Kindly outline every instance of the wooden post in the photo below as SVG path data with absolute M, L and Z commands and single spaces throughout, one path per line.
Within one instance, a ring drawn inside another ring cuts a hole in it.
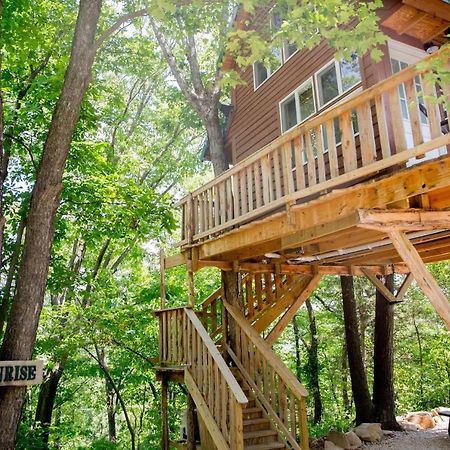
M 161 388 L 161 424 L 162 428 L 161 445 L 161 450 L 169 450 L 169 435 L 168 414 L 168 403 L 167 401 L 168 397 L 167 393 L 168 385 L 168 381 L 166 375 L 162 375 Z
M 196 444 L 195 421 L 195 404 L 191 395 L 188 392 L 187 397 L 187 450 L 196 450 Z
M 302 450 L 309 450 L 309 441 L 308 426 L 307 419 L 306 404 L 305 399 L 303 396 L 299 401 L 299 420 L 298 420 L 300 432 L 300 441 Z
M 166 296 L 165 275 L 165 253 L 162 247 L 160 250 L 160 289 L 161 305 L 161 309 L 165 309 L 166 305 Z
M 188 284 L 188 305 L 193 308 L 195 305 L 195 298 L 194 277 L 192 260 L 188 259 L 186 264 L 187 268 Z
M 388 233 L 391 240 L 399 255 L 408 266 L 410 270 L 414 275 L 415 280 L 446 324 L 450 331 L 450 303 L 436 281 L 427 269 L 419 254 L 404 232 L 392 230 Z

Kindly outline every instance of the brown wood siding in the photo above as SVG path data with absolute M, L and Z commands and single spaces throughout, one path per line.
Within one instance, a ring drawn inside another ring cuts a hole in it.
M 295 54 L 270 77 L 255 90 L 253 79 L 253 68 L 249 67 L 241 76 L 247 85 L 237 87 L 232 94 L 233 108 L 230 125 L 226 139 L 226 146 L 233 157 L 233 164 L 240 161 L 269 143 L 281 135 L 279 107 L 279 102 L 291 93 L 333 58 L 334 50 L 329 48 L 327 44 L 323 43 L 311 50 L 304 50 Z M 384 55 L 380 63 L 373 63 L 369 56 L 364 56 L 360 62 L 362 78 L 362 84 L 364 88 L 370 87 L 391 74 L 389 54 L 386 46 L 383 46 Z M 420 41 L 404 35 L 399 35 L 388 29 L 382 27 L 383 31 L 391 38 L 413 46 L 422 48 Z M 401 4 L 401 0 L 385 0 L 383 8 L 379 10 L 381 20 L 394 12 Z M 256 20 L 259 23 L 263 22 L 265 13 L 259 13 Z

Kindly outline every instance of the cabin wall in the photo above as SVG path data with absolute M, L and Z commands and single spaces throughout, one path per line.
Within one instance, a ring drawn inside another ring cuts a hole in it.
M 327 42 L 323 43 L 311 50 L 303 50 L 296 53 L 280 67 L 277 71 L 255 90 L 253 78 L 253 67 L 248 67 L 241 76 L 247 85 L 236 87 L 232 94 L 233 111 L 226 139 L 226 149 L 233 164 L 240 161 L 269 143 L 281 135 L 279 102 L 291 93 L 332 59 L 334 55 L 334 50 L 328 47 Z M 383 46 L 384 56 L 380 62 L 374 63 L 368 55 L 360 59 L 360 64 L 363 89 L 371 86 L 391 75 L 390 61 L 387 46 Z M 386 28 L 381 27 L 388 37 L 418 48 L 423 48 L 421 42 L 405 35 L 400 35 Z M 384 6 L 379 11 L 381 20 L 396 11 L 401 5 L 401 0 L 384 0 Z M 267 9 L 256 16 L 256 23 L 263 23 L 267 14 Z

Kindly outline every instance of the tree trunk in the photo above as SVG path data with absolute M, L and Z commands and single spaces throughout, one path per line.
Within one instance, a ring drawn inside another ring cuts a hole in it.
M 67 356 L 64 356 L 60 362 L 58 362 L 50 373 L 47 379 L 40 387 L 38 402 L 35 415 L 35 422 L 40 422 L 43 429 L 42 440 L 44 444 L 48 444 L 49 430 L 52 420 L 52 416 L 58 388 L 64 369 L 67 360 Z
M 342 357 L 341 361 L 342 365 L 341 367 L 342 371 L 341 377 L 342 398 L 344 405 L 344 410 L 347 418 L 351 413 L 351 402 L 348 393 L 348 361 L 347 348 L 345 342 L 342 349 Z
M 370 396 L 361 350 L 361 346 L 360 337 L 358 333 L 358 323 L 355 296 L 354 297 L 353 277 L 347 276 L 341 276 L 341 280 L 346 342 L 352 388 L 356 413 L 356 423 L 359 424 L 365 422 L 373 422 L 373 407 Z
M 227 302 L 236 307 L 239 311 L 243 311 L 243 307 L 242 298 L 240 294 L 240 278 L 239 274 L 232 271 L 223 271 L 221 272 L 224 295 Z M 228 340 L 231 347 L 236 352 L 236 328 L 234 319 L 228 315 L 227 319 L 229 326 L 229 333 Z
M 315 315 L 309 298 L 305 303 L 307 308 L 309 320 L 311 343 L 308 352 L 308 364 L 309 368 L 310 384 L 313 395 L 314 403 L 314 424 L 321 422 L 322 412 L 322 402 L 320 390 L 319 377 L 318 349 L 317 330 Z
M 374 416 L 375 422 L 380 422 L 385 429 L 396 430 L 400 430 L 401 428 L 395 418 L 395 410 L 393 372 L 394 362 L 393 353 L 394 306 L 377 289 L 376 296 L 375 329 L 374 336 L 374 373 L 373 396 Z M 394 287 L 394 275 L 392 274 L 385 277 L 385 286 L 393 293 Z
M 203 120 L 208 136 L 209 146 L 211 161 L 213 165 L 214 173 L 216 177 L 230 168 L 225 154 L 223 132 L 220 123 L 218 113 L 218 104 L 211 113 Z
M 40 314 L 42 308 L 49 267 L 51 245 L 53 240 L 55 216 L 60 200 L 63 172 L 70 148 L 73 131 L 79 117 L 82 100 L 90 82 L 94 55 L 94 41 L 101 8 L 101 0 L 80 0 L 79 10 L 68 68 L 65 77 L 61 95 L 56 106 L 43 152 L 42 159 L 33 191 L 27 223 L 27 230 L 22 261 L 18 277 L 16 292 L 12 304 L 10 315 L 0 353 L 0 360 L 29 360 L 32 356 Z M 0 447 L 6 450 L 13 449 L 26 387 L 2 387 L 0 391 Z
M 296 357 L 296 375 L 298 380 L 301 381 L 301 363 L 300 342 L 300 333 L 297 321 L 297 315 L 294 315 L 294 317 L 292 320 L 294 336 L 295 341 Z

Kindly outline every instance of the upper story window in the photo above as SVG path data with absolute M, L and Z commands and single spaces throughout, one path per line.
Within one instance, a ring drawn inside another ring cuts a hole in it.
M 317 86 L 319 107 L 323 107 L 339 96 L 346 92 L 361 81 L 361 77 L 358 59 L 356 55 L 350 59 L 352 60 L 344 60 L 339 62 L 335 60 L 332 61 L 328 64 L 316 74 L 316 82 Z
M 315 113 L 316 109 L 314 99 L 312 80 L 311 79 L 301 85 L 301 86 L 280 103 L 281 122 L 282 132 L 284 132 L 301 122 L 305 120 Z

